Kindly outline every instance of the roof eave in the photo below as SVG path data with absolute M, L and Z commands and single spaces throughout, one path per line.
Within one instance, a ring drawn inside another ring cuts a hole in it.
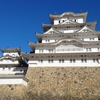
M 52 27 L 52 25 L 46 24 L 42 24 L 43 31 L 45 32 Z
M 34 43 L 33 43 L 29 41 L 28 40 L 28 44 L 32 50 L 36 50 L 35 49 Z
M 40 34 L 36 32 L 36 36 L 39 42 L 43 41 L 42 40 L 41 34 Z

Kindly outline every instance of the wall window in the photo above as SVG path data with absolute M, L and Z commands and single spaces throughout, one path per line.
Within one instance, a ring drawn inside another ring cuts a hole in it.
M 47 40 L 47 42 L 50 42 L 50 40 Z
M 43 53 L 43 49 L 41 49 L 40 48 L 39 53 Z
M 83 59 L 81 59 L 81 62 L 83 62 Z
M 84 40 L 84 38 L 81 39 Z
M 50 40 L 45 40 L 46 43 L 50 42 Z
M 40 60 L 41 63 L 43 63 L 43 60 Z
M 86 51 L 91 51 L 91 48 L 86 48 Z
M 47 40 L 45 40 L 46 42 L 47 44 Z
M 93 59 L 93 62 L 95 62 L 99 63 L 99 60 L 97 59 Z
M 53 63 L 53 59 L 49 59 L 48 61 L 49 63 Z
M 56 38 L 55 41 L 56 43 Z
M 5 70 L 5 67 L 3 67 L 3 70 Z
M 22 69 L 19 71 L 22 72 Z
M 60 19 L 59 22 L 60 24 Z
M 71 64 L 72 63 L 72 59 L 70 59 Z
M 98 48 L 98 51 L 100 51 L 100 48 Z
M 64 59 L 59 59 L 59 63 L 64 63 Z
M 37 62 L 43 63 L 43 60 L 42 59 Z
M 89 51 L 91 51 L 91 48 L 89 48 Z
M 90 40 L 94 40 L 94 38 L 90 38 Z
M 75 63 L 75 59 L 73 59 L 74 64 Z
M 70 59 L 71 64 L 72 63 L 75 63 L 75 59 Z
M 97 63 L 99 63 L 99 61 L 100 60 L 96 59 Z
M 49 53 L 53 53 L 53 49 L 49 49 Z
M 87 59 L 81 59 L 81 62 L 87 62 Z
M 62 63 L 64 63 L 64 59 L 62 59 Z
M 95 62 L 95 59 L 93 59 L 93 62 Z
M 85 62 L 87 62 L 87 59 L 84 59 Z
M 61 63 L 61 59 L 59 59 L 59 63 Z

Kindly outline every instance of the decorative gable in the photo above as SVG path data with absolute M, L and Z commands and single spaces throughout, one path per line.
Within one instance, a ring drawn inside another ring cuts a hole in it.
M 72 51 L 80 51 L 78 50 L 82 51 L 83 50 L 83 46 L 81 45 L 79 46 L 74 44 L 70 44 L 64 45 L 66 44 L 62 44 L 60 45 L 55 48 L 56 50 L 56 52 L 62 53 L 66 53 Z
M 6 55 L 2 57 L 0 57 L 0 61 L 3 60 L 9 60 L 14 61 L 19 59 L 17 57 L 9 56 L 11 55 Z
M 54 29 L 55 28 L 50 28 L 49 30 L 44 33 L 45 34 L 55 34 L 59 33 L 59 31 Z
M 0 57 L 0 64 L 7 64 L 5 63 L 10 64 L 18 64 L 18 58 L 17 57 L 13 57 L 9 55 L 4 55 L 6 56 Z
M 59 24 L 76 24 L 78 23 L 71 20 L 67 19 L 65 20 L 61 23 Z
M 76 32 L 93 32 L 95 31 L 91 29 L 87 26 L 84 26 L 83 28 Z

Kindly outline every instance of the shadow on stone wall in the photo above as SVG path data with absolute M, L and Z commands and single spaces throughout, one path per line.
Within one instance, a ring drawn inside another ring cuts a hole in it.
M 75 97 L 69 96 L 71 95 L 59 96 L 52 96 L 52 94 L 51 93 L 47 93 L 43 95 L 41 94 L 42 95 L 34 94 L 30 91 L 31 92 L 26 92 L 24 96 L 18 97 L 20 96 L 15 96 L 13 97 L 9 95 L 4 94 L 0 95 L 0 100 L 100 100 L 100 97 L 98 96 L 94 96 L 94 98 L 88 97 L 88 95 L 82 98 Z

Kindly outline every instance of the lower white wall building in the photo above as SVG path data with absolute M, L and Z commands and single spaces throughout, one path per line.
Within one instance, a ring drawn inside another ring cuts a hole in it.
M 21 84 L 27 86 L 27 82 L 29 81 L 25 78 L 25 75 L 27 71 L 28 66 L 27 64 L 21 56 L 20 57 L 21 52 L 19 48 L 8 48 L 0 51 L 4 52 L 3 53 L 3 55 L 4 56 L 0 57 L 0 82 L 1 86 L 3 84 Z
M 4 84 L 5 85 L 10 84 L 14 84 L 18 85 L 21 84 L 27 86 L 27 84 L 28 80 L 24 77 L 26 76 L 20 75 L 15 75 L 17 76 L 13 75 L 9 75 L 3 76 L 5 75 L 0 75 L 0 85 Z

